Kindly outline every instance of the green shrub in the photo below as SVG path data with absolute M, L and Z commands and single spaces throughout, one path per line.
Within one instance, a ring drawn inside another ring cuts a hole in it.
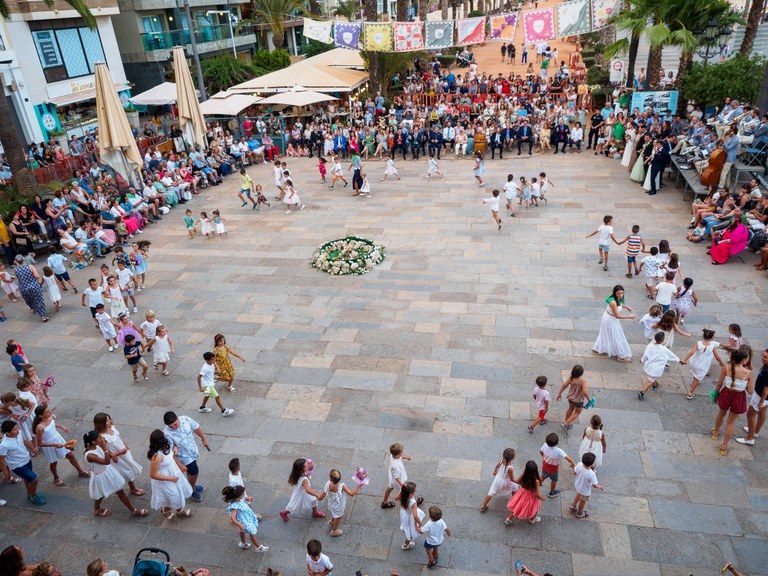
M 291 64 L 290 55 L 285 49 L 276 49 L 274 50 L 258 50 L 254 55 L 252 59 L 251 65 L 255 68 L 267 70 L 269 72 L 279 70 L 287 67 Z
M 587 79 L 587 84 L 591 86 L 597 85 L 602 86 L 607 86 L 610 82 L 610 72 L 605 68 L 596 66 L 588 67 L 586 79 Z

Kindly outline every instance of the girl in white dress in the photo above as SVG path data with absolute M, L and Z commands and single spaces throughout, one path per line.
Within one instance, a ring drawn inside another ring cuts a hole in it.
M 719 342 L 713 340 L 715 335 L 715 331 L 708 329 L 704 329 L 702 335 L 702 340 L 698 341 L 684 358 L 681 360 L 680 364 L 689 366 L 693 379 L 687 398 L 689 400 L 693 399 L 697 387 L 710 370 L 711 365 L 713 358 L 717 361 L 721 368 L 725 365 L 719 356 L 716 349 L 720 346 Z
M 175 353 L 175 349 L 173 343 L 168 334 L 166 329 L 163 325 L 159 325 L 156 330 L 156 335 L 147 344 L 148 347 L 153 347 L 153 364 L 156 371 L 161 366 L 163 376 L 168 376 L 169 372 L 167 369 L 167 365 L 170 359 L 170 355 Z
M 636 135 L 635 130 L 627 130 L 625 134 L 625 149 L 621 161 L 621 165 L 625 167 L 629 167 L 631 158 L 633 154 L 634 142 Z
M 384 175 L 381 179 L 382 182 L 386 180 L 390 176 L 394 176 L 399 180 L 401 179 L 395 166 L 393 158 L 389 158 L 386 162 L 385 168 Z
M 407 482 L 403 485 L 399 498 L 401 507 L 400 512 L 400 529 L 404 532 L 405 540 L 401 547 L 404 550 L 409 550 L 414 548 L 416 544 L 415 540 L 418 535 L 417 524 L 420 529 L 425 514 L 422 510 L 418 508 L 420 498 L 415 498 L 416 484 L 412 482 Z
M 148 510 L 136 508 L 131 502 L 124 490 L 125 482 L 121 475 L 111 464 L 113 456 L 107 449 L 105 439 L 97 431 L 93 430 L 85 434 L 83 438 L 86 449 L 86 459 L 91 468 L 91 474 L 89 486 L 89 497 L 94 500 L 94 515 L 101 517 L 105 517 L 111 514 L 110 510 L 101 507 L 103 499 L 115 493 L 132 515 L 138 517 L 148 516 Z
M 348 496 L 354 497 L 359 491 L 363 484 L 358 484 L 354 489 L 350 490 L 345 484 L 341 482 L 341 473 L 336 469 L 332 469 L 329 474 L 329 481 L 326 482 L 322 496 L 326 499 L 328 512 L 332 518 L 329 521 L 329 534 L 334 537 L 343 535 L 343 530 L 339 528 L 340 521 L 344 514 Z
M 323 493 L 318 493 L 312 490 L 308 473 L 309 467 L 307 459 L 300 458 L 294 461 L 292 469 L 288 479 L 288 483 L 293 486 L 293 492 L 289 501 L 284 510 L 279 513 L 281 517 L 286 523 L 289 519 L 289 515 L 295 512 L 312 509 L 312 517 L 324 518 L 326 514 L 317 510 L 317 502 L 323 498 Z
M 481 152 L 477 151 L 474 155 L 474 159 L 475 163 L 473 169 L 475 179 L 478 181 L 478 187 L 482 187 L 485 183 L 482 177 L 484 170 L 484 161 Z
M 169 521 L 175 515 L 182 518 L 191 517 L 195 512 L 188 508 L 184 508 L 185 500 L 192 495 L 193 491 L 176 457 L 175 448 L 172 452 L 170 443 L 161 430 L 155 429 L 150 436 L 148 456 L 151 463 L 150 471 L 151 485 L 151 509 L 159 510 Z
M 218 234 L 218 239 L 221 240 L 228 235 L 225 226 L 226 218 L 221 217 L 219 209 L 212 211 L 213 220 L 212 220 L 215 227 L 215 233 Z
M 623 331 L 620 321 L 626 319 L 632 319 L 636 317 L 632 309 L 624 304 L 624 288 L 620 285 L 615 285 L 611 296 L 605 300 L 607 307 L 601 319 L 599 335 L 591 351 L 596 354 L 606 354 L 610 357 L 615 357 L 622 362 L 631 362 L 632 352 Z M 625 310 L 631 314 L 623 314 Z
M 488 493 L 485 498 L 480 508 L 481 513 L 488 511 L 488 504 L 494 496 L 499 495 L 507 497 L 520 487 L 514 481 L 514 474 L 512 462 L 516 456 L 514 448 L 508 448 L 503 451 L 502 459 L 495 465 L 493 473 L 494 479 Z
M 53 269 L 48 266 L 43 266 L 43 280 L 46 291 L 51 301 L 55 306 L 56 311 L 59 311 L 61 303 L 61 294 L 57 280 L 54 274 Z
M 291 206 L 297 205 L 302 211 L 305 207 L 301 200 L 298 193 L 293 184 L 291 179 L 287 179 L 285 183 L 285 194 L 283 198 L 283 202 L 287 205 L 287 213 L 291 214 Z
M 599 415 L 595 414 L 590 418 L 590 426 L 585 429 L 579 451 L 579 462 L 585 453 L 590 452 L 595 455 L 595 467 L 601 466 L 603 454 L 606 450 L 606 442 L 601 419 Z
M 110 306 L 110 316 L 113 318 L 117 318 L 122 314 L 128 314 L 128 309 L 123 298 L 122 292 L 117 279 L 115 276 L 109 276 L 107 282 L 103 298 L 109 302 Z
M 211 219 L 207 216 L 206 212 L 201 212 L 201 217 L 199 221 L 201 224 L 201 233 L 205 235 L 206 239 L 208 239 L 214 235 L 214 231 L 213 227 L 211 223 Z
M 653 304 L 649 309 L 649 311 L 638 321 L 643 327 L 645 338 L 650 341 L 654 339 L 655 334 L 657 331 L 654 327 L 660 320 L 663 314 L 663 309 L 661 305 L 657 304 Z
M 145 495 L 145 491 L 137 487 L 135 483 L 136 476 L 142 472 L 142 466 L 136 462 L 127 446 L 123 441 L 118 430 L 113 425 L 111 417 L 105 413 L 98 413 L 93 417 L 94 429 L 102 435 L 106 443 L 106 447 L 113 457 L 113 468 L 117 470 L 123 478 L 128 483 L 131 494 L 137 496 Z
M 87 478 L 91 475 L 83 469 L 71 449 L 74 445 L 74 440 L 66 442 L 59 432 L 69 433 L 68 427 L 57 425 L 52 414 L 46 405 L 40 405 L 35 408 L 35 417 L 32 424 L 33 432 L 37 438 L 38 445 L 47 461 L 54 480 L 54 484 L 59 487 L 67 485 L 59 477 L 57 469 L 57 463 L 59 459 L 66 458 L 78 473 L 79 477 Z
M 682 331 L 676 321 L 677 315 L 673 310 L 669 310 L 665 313 L 664 313 L 658 323 L 651 327 L 657 332 L 663 332 L 665 337 L 664 338 L 663 345 L 670 350 L 674 342 L 674 338 L 675 332 L 683 336 L 690 337 L 692 334 Z

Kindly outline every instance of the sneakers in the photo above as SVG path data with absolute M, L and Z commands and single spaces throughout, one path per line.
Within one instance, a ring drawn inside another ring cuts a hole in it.
M 6 500 L 0 499 L 0 507 L 6 506 L 7 502 Z
M 737 443 L 749 446 L 754 446 L 755 444 L 754 438 L 753 440 L 748 440 L 745 438 L 736 438 L 735 440 Z
M 234 413 L 234 409 L 230 408 L 224 409 L 221 413 L 223 417 L 227 417 Z
M 533 434 L 534 430 L 532 426 L 528 425 L 530 426 L 527 426 L 528 432 L 531 434 Z
M 110 351 L 108 352 L 113 352 L 114 350 L 115 349 L 111 346 L 109 346 L 108 350 Z
M 194 488 L 195 491 L 201 493 L 205 492 L 206 490 L 205 486 L 201 485 L 195 485 Z
M 202 502 L 203 498 L 203 496 L 199 493 L 194 491 L 190 497 L 194 502 Z
M 46 500 L 45 496 L 41 493 L 37 493 L 34 497 L 27 495 L 27 499 L 34 505 L 39 506 L 45 505 L 47 501 Z
M 137 313 L 139 310 L 140 309 L 136 306 L 134 306 L 133 309 L 133 313 Z
M 743 426 L 743 431 L 748 433 L 749 431 L 749 430 L 748 426 Z M 755 433 L 754 436 L 754 438 L 759 438 L 759 433 Z
M 643 392 L 641 391 L 637 393 L 637 396 L 640 401 L 643 401 L 645 398 L 645 396 Z
M 198 410 L 199 413 L 208 413 L 212 412 L 212 409 L 207 407 L 203 407 L 201 406 Z
M 548 496 L 550 498 L 554 498 L 561 494 L 559 490 L 549 491 Z
M 269 550 L 269 549 L 267 546 L 261 545 L 253 550 L 255 550 L 255 552 L 265 552 Z
M 240 542 L 239 545 L 240 548 L 244 550 L 246 550 L 250 548 L 251 547 L 251 543 L 249 542 Z

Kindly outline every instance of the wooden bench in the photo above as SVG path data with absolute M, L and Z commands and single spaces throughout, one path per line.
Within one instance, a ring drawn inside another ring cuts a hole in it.
M 750 180 L 740 180 L 741 174 L 745 172 L 749 174 L 750 178 L 758 178 L 757 174 L 764 175 L 765 171 L 763 167 L 759 165 L 749 164 L 739 161 L 732 164 L 731 171 L 733 175 L 731 192 L 736 191 L 739 182 L 747 182 Z
M 694 199 L 700 196 L 704 197 L 708 194 L 707 187 L 700 183 L 700 176 L 691 163 L 686 163 L 683 157 L 673 155 L 671 159 L 671 166 L 675 174 L 675 186 L 680 187 L 681 180 L 683 184 L 683 200 L 689 190 Z M 691 166 L 689 169 L 683 169 L 679 166 L 685 163 Z

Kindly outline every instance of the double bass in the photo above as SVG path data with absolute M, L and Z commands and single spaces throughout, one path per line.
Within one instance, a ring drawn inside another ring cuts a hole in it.
M 708 165 L 702 172 L 700 179 L 700 183 L 705 186 L 716 186 L 719 184 L 721 172 L 726 161 L 726 152 L 722 147 L 722 143 L 710 154 Z

